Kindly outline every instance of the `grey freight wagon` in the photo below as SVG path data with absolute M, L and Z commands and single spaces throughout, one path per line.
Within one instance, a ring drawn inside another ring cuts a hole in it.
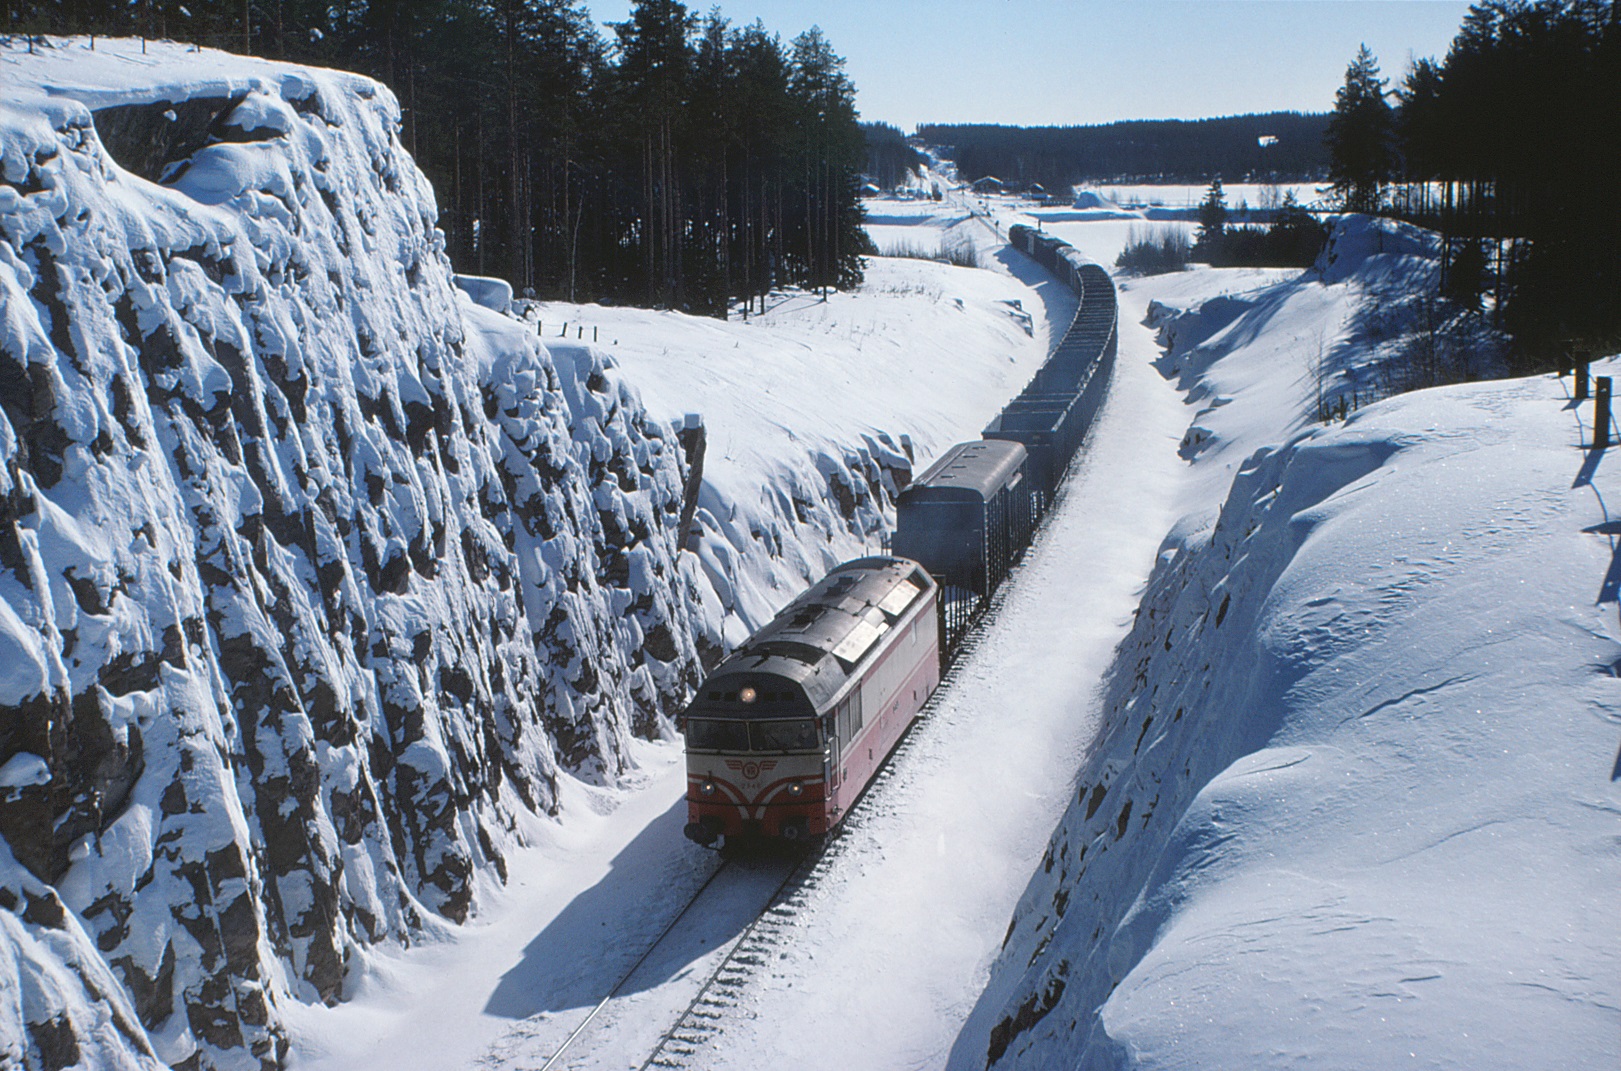
M 1028 543 L 1033 522 L 1026 449 L 1018 442 L 985 440 L 956 444 L 898 497 L 893 554 L 920 562 L 943 588 L 957 588 L 984 597 L 1004 577 L 1015 555 Z

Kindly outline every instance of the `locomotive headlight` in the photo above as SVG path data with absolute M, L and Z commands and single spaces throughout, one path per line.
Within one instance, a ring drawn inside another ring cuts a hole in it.
M 788 795 L 797 796 L 802 794 L 804 790 L 803 785 L 797 781 L 789 784 L 787 788 Z
M 738 699 L 744 703 L 751 703 L 756 700 L 758 694 L 755 688 L 751 687 L 743 687 L 739 692 Z
M 703 794 L 712 795 L 717 790 L 713 781 L 705 781 L 700 785 L 700 790 Z

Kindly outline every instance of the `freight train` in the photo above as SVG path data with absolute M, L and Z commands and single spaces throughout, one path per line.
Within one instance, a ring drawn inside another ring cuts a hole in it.
M 1033 537 L 1102 403 L 1117 353 L 1117 302 L 1111 277 L 1060 240 L 1020 224 L 1009 228 L 1010 241 L 1076 291 L 1081 299 L 1073 323 L 1027 386 L 986 428 L 981 440 L 955 445 L 899 495 L 892 556 L 863 558 L 840 565 L 790 604 L 710 673 L 683 715 L 688 772 L 686 837 L 709 847 L 755 838 L 795 841 L 822 837 L 839 824 L 923 708 L 976 617 Z

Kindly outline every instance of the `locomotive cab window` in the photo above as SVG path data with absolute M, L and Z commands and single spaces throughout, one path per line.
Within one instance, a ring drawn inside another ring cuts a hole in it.
M 750 724 L 750 735 L 754 751 L 820 751 L 821 745 L 815 720 L 787 720 L 757 721 Z
M 686 725 L 686 738 L 688 747 L 697 750 L 728 751 L 746 751 L 749 747 L 747 722 L 696 718 L 688 718 Z

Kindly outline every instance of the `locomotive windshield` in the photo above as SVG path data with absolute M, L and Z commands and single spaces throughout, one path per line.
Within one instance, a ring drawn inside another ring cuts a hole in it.
M 755 721 L 749 725 L 753 751 L 793 751 L 816 750 L 820 745 L 815 720 Z
M 748 751 L 748 723 L 740 721 L 729 721 L 689 718 L 686 724 L 686 737 L 688 746 L 695 749 L 721 751 Z
M 789 719 L 748 722 L 700 718 L 689 718 L 686 723 L 686 740 L 689 748 L 706 751 L 755 751 L 760 752 L 811 751 L 820 749 L 821 744 L 815 720 Z

